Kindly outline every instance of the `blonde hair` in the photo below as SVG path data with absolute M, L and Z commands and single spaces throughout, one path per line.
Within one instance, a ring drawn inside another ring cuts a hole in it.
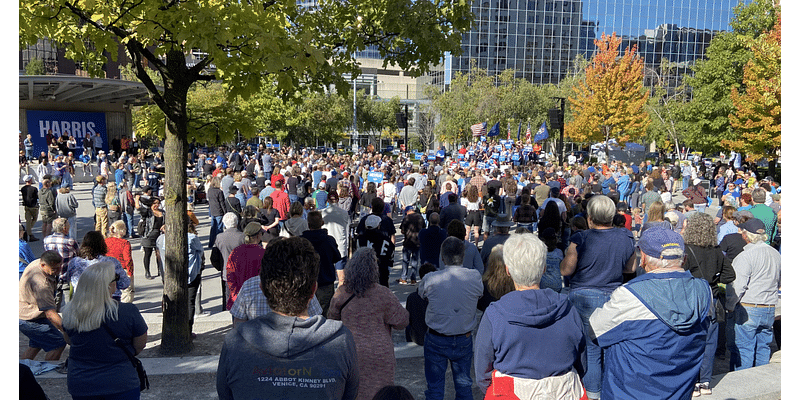
M 115 274 L 113 263 L 104 261 L 95 264 L 87 268 L 80 276 L 72 298 L 64 307 L 62 324 L 65 329 L 73 329 L 79 332 L 88 332 L 100 328 L 103 322 L 107 320 L 116 321 L 118 317 L 118 303 L 110 297 L 109 286 L 114 280 Z
M 116 184 L 110 181 L 107 185 L 107 193 L 105 198 L 105 202 L 110 205 L 117 193 L 116 192 Z
M 125 236 L 127 232 L 126 233 L 126 229 L 125 222 L 121 220 L 118 220 L 111 224 L 110 229 L 111 234 L 116 236 L 117 237 L 121 238 Z

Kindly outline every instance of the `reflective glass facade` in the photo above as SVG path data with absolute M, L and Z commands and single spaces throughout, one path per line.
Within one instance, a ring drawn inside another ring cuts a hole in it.
M 663 74 L 659 69 L 663 59 L 672 63 L 669 73 L 671 85 L 679 85 L 679 76 L 686 73 L 695 60 L 702 57 L 716 32 L 730 30 L 729 22 L 738 0 L 489 0 L 475 0 L 472 9 L 476 17 L 471 31 L 463 35 L 461 56 L 453 57 L 433 75 L 437 83 L 447 84 L 452 72 L 468 72 L 472 63 L 494 75 L 508 69 L 515 69 L 516 76 L 538 84 L 557 83 L 566 76 L 578 54 L 590 59 L 595 48 L 594 39 L 599 39 L 603 33 L 610 35 L 614 32 L 624 40 L 620 50 L 635 43 L 648 68 Z

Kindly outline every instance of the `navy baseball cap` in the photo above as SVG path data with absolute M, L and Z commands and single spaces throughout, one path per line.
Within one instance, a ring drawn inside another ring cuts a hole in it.
M 754 234 L 763 234 L 767 231 L 765 225 L 759 218 L 751 218 L 745 222 L 738 225 L 739 230 L 744 230 Z
M 663 259 L 677 259 L 683 257 L 684 247 L 684 241 L 681 235 L 672 230 L 661 227 L 654 227 L 648 229 L 643 232 L 638 244 L 641 251 L 651 257 Z M 680 254 L 663 255 L 663 251 L 679 248 Z

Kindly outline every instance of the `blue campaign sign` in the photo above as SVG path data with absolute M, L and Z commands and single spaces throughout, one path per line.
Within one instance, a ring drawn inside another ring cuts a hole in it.
M 512 153 L 511 160 L 513 161 L 517 161 L 521 158 L 520 157 L 519 153 L 514 153 L 513 155 Z
M 469 150 L 468 153 L 468 155 L 473 156 L 475 154 L 473 150 Z
M 458 158 L 459 160 L 464 159 L 464 155 L 462 154 L 458 154 Z
M 463 168 L 468 168 L 469 166 L 469 162 L 463 161 L 460 164 L 460 166 Z
M 476 166 L 477 168 L 484 169 L 485 167 L 485 163 L 483 162 L 478 162 Z
M 415 156 L 415 160 L 420 160 L 422 158 L 423 154 L 424 153 L 421 153 L 417 152 L 416 154 L 415 152 L 414 158 Z
M 507 140 L 503 139 L 498 142 L 502 145 L 504 145 L 509 141 Z
M 436 156 L 435 158 L 435 155 L 431 154 L 429 154 L 427 158 L 429 160 L 435 160 Z
M 274 148 L 278 149 L 280 148 L 280 144 L 278 143 L 273 143 L 271 146 Z
M 502 150 L 502 146 L 500 145 L 496 145 L 495 148 L 495 150 L 500 151 Z
M 56 111 L 30 110 L 26 111 L 28 132 L 31 136 L 34 146 L 34 155 L 38 156 L 41 151 L 47 151 L 47 133 L 51 133 L 55 139 L 63 135 L 72 136 L 76 139 L 78 148 L 83 148 L 83 139 L 94 137 L 98 132 L 102 139 L 102 145 L 104 152 L 109 150 L 105 119 L 105 113 L 99 112 L 78 112 Z
M 505 146 L 506 149 L 511 149 L 512 145 L 512 143 L 506 143 Z
M 492 158 L 496 159 L 499 158 L 499 153 L 493 153 L 491 157 Z
M 484 142 L 486 141 L 486 137 L 485 136 L 481 136 L 481 141 Z
M 436 157 L 443 158 L 445 157 L 445 152 L 444 150 L 440 150 L 436 152 Z
M 504 155 L 499 157 L 499 162 L 505 162 L 506 160 L 506 156 Z
M 369 182 L 380 183 L 383 181 L 384 174 L 381 172 L 370 172 L 368 175 L 367 181 Z

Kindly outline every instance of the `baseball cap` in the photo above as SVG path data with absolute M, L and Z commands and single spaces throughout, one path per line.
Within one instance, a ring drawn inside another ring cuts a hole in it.
M 381 223 L 381 219 L 379 216 L 375 215 L 370 215 L 366 218 L 365 223 L 365 227 L 368 229 L 373 229 L 377 228 L 380 224 Z
M 755 218 L 753 214 L 748 210 L 743 210 L 741 211 L 735 211 L 732 216 L 734 218 L 738 220 L 744 217 L 751 218 L 749 219 Z
M 643 232 L 638 244 L 641 251 L 651 257 L 663 259 L 677 259 L 683 257 L 684 247 L 684 241 L 681 235 L 672 230 L 661 227 L 653 227 Z M 662 255 L 665 251 L 679 249 L 681 254 L 676 254 Z
M 245 227 L 243 232 L 245 236 L 249 236 L 252 237 L 259 233 L 263 231 L 261 224 L 258 222 L 253 221 L 253 222 L 248 223 Z
M 738 225 L 739 229 L 742 229 L 754 234 L 762 234 L 766 232 L 766 228 L 764 224 L 760 219 L 756 218 L 751 218 L 745 222 Z
M 318 185 L 318 188 L 323 189 L 326 187 L 326 183 L 325 181 L 321 181 Z
M 28 174 L 23 177 L 23 182 L 26 182 L 33 181 L 33 179 L 32 175 Z

